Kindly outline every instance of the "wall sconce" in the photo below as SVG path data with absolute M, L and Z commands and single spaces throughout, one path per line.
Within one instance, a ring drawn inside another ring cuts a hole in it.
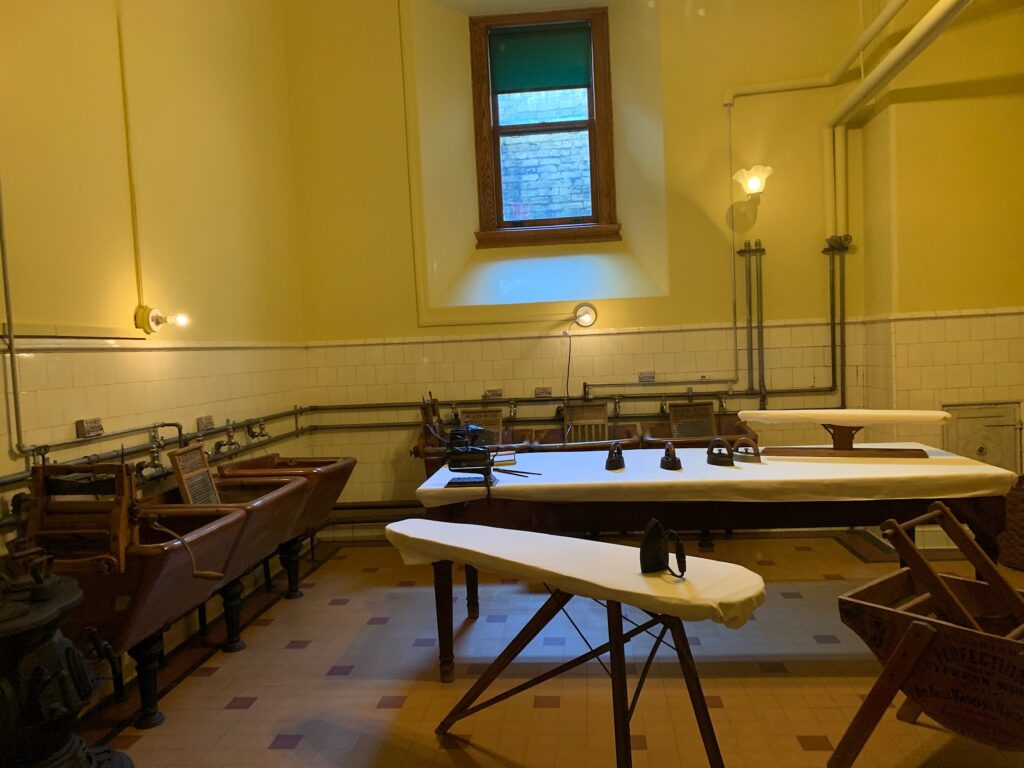
M 597 316 L 597 310 L 591 303 L 580 303 L 574 310 L 572 322 L 577 325 L 584 328 L 592 326 L 596 322 Z
M 758 196 L 764 191 L 768 178 L 773 172 L 772 167 L 761 165 L 756 165 L 749 169 L 743 169 L 734 174 L 733 179 L 740 184 L 749 197 Z
M 148 334 L 152 334 L 164 325 L 175 325 L 182 328 L 190 324 L 190 317 L 184 313 L 176 313 L 166 317 L 159 309 L 142 305 L 138 305 L 135 312 L 135 326 Z

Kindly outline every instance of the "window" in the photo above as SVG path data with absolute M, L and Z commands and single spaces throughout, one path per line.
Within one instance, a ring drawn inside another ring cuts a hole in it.
M 613 170 L 612 129 L 607 14 L 606 8 L 471 18 L 470 25 L 479 211 L 478 248 L 540 244 L 620 240 L 620 226 L 616 221 Z

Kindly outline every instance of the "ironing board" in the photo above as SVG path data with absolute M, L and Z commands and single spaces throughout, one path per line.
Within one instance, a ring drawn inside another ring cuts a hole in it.
M 848 409 L 749 410 L 739 412 L 738 417 L 745 422 L 757 422 L 767 424 L 794 423 L 818 423 L 833 437 L 832 447 L 804 446 L 782 446 L 762 448 L 761 455 L 780 456 L 853 456 L 887 458 L 929 458 L 923 449 L 859 447 L 852 445 L 856 433 L 868 425 L 926 424 L 942 424 L 953 418 L 949 412 L 929 410 Z
M 552 595 L 437 727 L 437 734 L 446 734 L 455 722 L 609 651 L 617 768 L 631 767 L 629 721 L 657 649 L 668 633 L 672 637 L 710 765 L 722 767 L 723 763 L 682 621 L 713 621 L 734 629 L 743 625 L 766 597 L 762 577 L 738 565 L 693 557 L 687 558 L 685 579 L 680 580 L 667 574 L 645 575 L 640 572 L 637 548 L 539 533 L 417 519 L 410 519 L 387 525 L 386 535 L 408 565 L 433 564 L 442 679 L 450 682 L 454 669 L 452 617 L 452 561 L 457 561 L 476 568 L 546 584 Z M 605 602 L 608 617 L 609 641 L 585 654 L 477 705 L 479 697 L 575 595 Z M 641 675 L 631 704 L 627 699 L 624 644 L 637 635 L 661 627 Z M 634 605 L 651 617 L 645 623 L 623 631 L 622 604 Z

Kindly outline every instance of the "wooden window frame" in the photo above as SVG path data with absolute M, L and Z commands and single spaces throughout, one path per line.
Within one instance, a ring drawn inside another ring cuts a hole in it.
M 470 19 L 470 38 L 480 230 L 476 232 L 477 248 L 486 248 L 565 243 L 583 243 L 621 240 L 621 227 L 616 218 L 610 65 L 607 8 L 590 8 L 560 11 L 474 17 Z M 491 89 L 488 34 L 492 28 L 526 25 L 553 24 L 584 21 L 590 24 L 593 67 L 588 103 L 589 120 L 530 126 L 498 127 L 497 95 Z M 503 222 L 499 143 L 503 133 L 551 132 L 588 129 L 590 141 L 592 216 L 560 219 L 530 220 L 522 224 Z

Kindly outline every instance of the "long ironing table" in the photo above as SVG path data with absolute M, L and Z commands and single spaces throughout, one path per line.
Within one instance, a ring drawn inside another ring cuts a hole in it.
M 625 450 L 625 469 L 607 472 L 604 451 L 521 453 L 510 469 L 538 473 L 521 476 L 498 474 L 494 487 L 447 488 L 448 481 L 460 474 L 443 467 L 422 484 L 416 494 L 431 519 L 546 532 L 641 531 L 652 516 L 669 527 L 682 530 L 812 528 L 878 525 L 891 517 L 902 522 L 924 513 L 931 501 L 944 500 L 974 533 L 980 545 L 994 560 L 998 553 L 997 536 L 1005 526 L 1005 495 L 1017 480 L 1014 473 L 935 448 L 913 443 L 884 445 L 923 450 L 928 458 L 827 457 L 763 456 L 760 463 L 736 462 L 734 466 L 710 466 L 705 449 L 676 449 L 683 469 L 672 471 L 660 469 L 661 449 Z
M 406 565 L 432 563 L 435 576 L 435 592 L 442 666 L 450 677 L 454 662 L 452 630 L 452 562 L 528 580 L 544 582 L 552 595 L 435 729 L 444 735 L 456 721 L 608 652 L 610 656 L 613 718 L 618 768 L 631 767 L 629 723 L 632 711 L 627 694 L 625 644 L 642 632 L 659 631 L 640 678 L 634 704 L 657 650 L 667 634 L 671 635 L 711 767 L 724 765 L 682 621 L 712 620 L 734 629 L 744 624 L 766 597 L 762 577 L 738 565 L 691 557 L 687 558 L 685 578 L 680 580 L 666 573 L 645 576 L 640 572 L 638 550 L 634 547 L 520 531 L 411 519 L 388 525 L 386 538 L 399 549 Z M 481 695 L 575 595 L 605 602 L 607 612 L 609 640 L 591 651 L 478 704 Z M 633 605 L 650 616 L 647 622 L 623 631 L 622 604 Z

